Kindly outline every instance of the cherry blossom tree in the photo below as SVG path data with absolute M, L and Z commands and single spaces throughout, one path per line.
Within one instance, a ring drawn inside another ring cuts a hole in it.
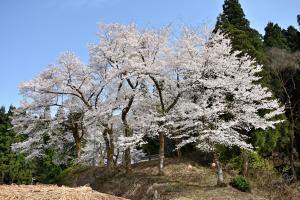
M 99 101 L 98 99 L 102 91 L 102 87 L 98 85 L 97 78 L 93 75 L 91 70 L 85 65 L 81 63 L 79 59 L 72 54 L 66 53 L 61 56 L 58 60 L 57 65 L 51 65 L 43 72 L 29 81 L 23 82 L 20 87 L 20 93 L 24 96 L 24 100 L 28 102 L 19 108 L 34 117 L 39 114 L 40 110 L 48 109 L 47 123 L 46 127 L 53 128 L 58 125 L 66 127 L 70 131 L 75 143 L 77 159 L 80 159 L 81 144 L 86 128 L 83 122 L 85 112 L 95 106 Z M 33 134 L 31 139 L 36 139 L 38 135 L 36 131 L 28 129 L 26 119 L 22 124 L 15 123 L 17 127 L 23 125 L 25 133 Z M 40 120 L 36 120 L 32 122 L 32 126 L 37 126 Z M 55 117 L 50 116 L 57 111 L 59 116 Z M 16 114 L 16 123 L 18 118 Z M 23 132 L 21 129 L 19 132 Z
M 179 52 L 182 64 L 186 66 L 185 79 L 186 90 L 183 98 L 176 110 L 178 122 L 176 123 L 177 129 L 185 133 L 174 137 L 182 138 L 182 142 L 179 147 L 189 143 L 196 143 L 198 148 L 207 151 L 213 152 L 215 161 L 218 169 L 218 184 L 222 185 L 224 182 L 221 165 L 217 158 L 216 145 L 237 146 L 243 149 L 254 149 L 251 145 L 246 142 L 247 137 L 241 133 L 241 130 L 249 131 L 252 129 L 262 129 L 273 128 L 276 123 L 282 122 L 273 118 L 285 111 L 272 96 L 271 92 L 261 86 L 257 81 L 261 78 L 257 75 L 261 70 L 262 66 L 258 65 L 249 56 L 238 57 L 239 51 L 232 52 L 230 40 L 220 33 L 202 35 L 190 29 L 185 28 L 181 38 L 178 42 L 177 47 Z
M 116 93 L 115 100 L 115 114 L 120 116 L 124 134 L 126 138 L 132 137 L 132 131 L 127 119 L 136 95 L 136 90 L 139 86 L 139 76 L 134 72 L 135 63 L 133 59 L 135 50 L 135 48 L 138 44 L 139 33 L 134 25 L 125 26 L 117 24 L 112 24 L 108 25 L 100 24 L 100 31 L 98 35 L 100 40 L 99 44 L 92 45 L 90 49 L 91 59 L 91 67 L 99 71 L 109 71 L 108 75 L 108 79 L 116 83 L 115 86 L 116 88 L 114 92 Z M 131 165 L 130 146 L 125 149 L 125 167 L 129 170 Z
M 66 138 L 72 136 L 76 149 L 77 159 L 96 166 L 104 159 L 109 168 L 123 161 L 128 170 L 132 162 L 140 157 L 141 153 L 135 147 L 143 143 L 144 135 L 158 136 L 160 144 L 159 155 L 159 174 L 163 174 L 164 160 L 165 137 L 171 137 L 179 141 L 178 148 L 190 143 L 195 143 L 201 150 L 213 152 L 218 169 L 218 184 L 223 184 L 222 168 L 217 156 L 216 145 L 237 146 L 243 149 L 254 149 L 251 145 L 246 142 L 247 138 L 241 131 L 272 128 L 281 120 L 274 120 L 283 110 L 267 89 L 257 83 L 260 78 L 257 74 L 261 71 L 262 66 L 258 65 L 247 56 L 239 57 L 240 51 L 232 52 L 230 40 L 220 33 L 200 32 L 184 27 L 179 39 L 172 38 L 169 27 L 159 30 L 140 30 L 133 24 L 128 25 L 112 24 L 101 24 L 99 35 L 99 43 L 90 46 L 90 59 L 89 64 L 83 64 L 77 57 L 70 53 L 64 54 L 59 58 L 57 64 L 49 66 L 46 70 L 31 80 L 22 83 L 20 90 L 27 103 L 21 106 L 20 111 L 15 118 L 15 128 L 21 128 L 17 131 L 27 133 L 29 137 L 23 144 L 17 144 L 28 150 L 33 143 L 38 144 L 45 130 L 49 130 L 50 137 L 57 138 L 55 131 L 65 128 Z M 85 144 L 82 151 L 83 139 Z
M 126 142 L 126 138 L 130 141 L 133 137 L 138 143 L 141 138 L 137 139 L 138 135 L 142 137 L 142 134 L 133 135 L 135 127 L 130 127 L 127 119 L 128 115 L 132 115 L 131 108 L 137 102 L 134 100 L 143 101 L 147 100 L 142 95 L 144 88 L 155 87 L 158 97 L 161 108 L 157 109 L 154 105 L 153 107 L 159 117 L 163 118 L 168 111 L 175 105 L 180 95 L 173 96 L 166 92 L 173 90 L 169 87 L 175 86 L 174 81 L 173 68 L 170 68 L 170 58 L 168 46 L 168 29 L 160 31 L 148 30 L 139 31 L 134 24 L 127 25 L 111 24 L 109 25 L 101 25 L 101 31 L 99 34 L 100 44 L 91 46 L 91 54 L 92 66 L 99 70 L 104 68 L 111 71 L 111 77 L 118 77 L 118 101 L 124 132 L 125 138 L 123 138 L 123 142 L 134 145 L 136 143 Z M 164 155 L 164 139 L 165 135 L 162 130 L 163 124 L 159 123 L 158 124 L 162 131 L 157 130 L 160 136 L 160 157 L 161 159 L 160 170 L 162 172 Z M 130 166 L 130 146 L 125 150 L 126 166 Z M 143 111 L 143 106 L 138 108 Z M 170 105 L 164 105 L 168 103 Z

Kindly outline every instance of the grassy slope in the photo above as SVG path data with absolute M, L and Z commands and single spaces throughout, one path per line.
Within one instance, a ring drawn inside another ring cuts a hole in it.
M 68 171 L 61 177 L 61 183 L 70 186 L 80 186 L 88 184 L 95 190 L 106 193 L 110 193 L 119 196 L 121 196 L 135 200 L 148 199 L 153 199 L 153 195 L 161 199 L 178 199 L 183 200 L 188 199 L 207 200 L 212 199 L 216 200 L 221 199 L 266 199 L 261 196 L 259 191 L 255 190 L 250 194 L 241 192 L 229 186 L 220 188 L 215 186 L 216 184 L 216 176 L 214 170 L 204 166 L 200 166 L 193 162 L 189 161 L 174 159 L 166 159 L 165 176 L 157 176 L 157 161 L 152 161 L 141 163 L 134 165 L 131 173 L 127 175 L 120 169 L 110 172 L 104 168 L 94 167 L 78 167 Z M 225 178 L 228 183 L 231 177 L 229 174 L 225 173 Z M 194 167 L 188 168 L 189 163 Z

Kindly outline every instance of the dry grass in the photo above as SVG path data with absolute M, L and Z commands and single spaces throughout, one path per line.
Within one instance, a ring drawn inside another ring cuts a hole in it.
M 300 183 L 298 182 L 291 183 L 278 174 L 274 172 L 268 171 L 264 171 L 258 170 L 252 178 L 252 183 L 255 187 L 255 192 L 260 194 L 271 200 L 299 200 L 300 198 Z
M 280 177 L 275 174 L 267 172 L 260 172 L 256 171 L 257 177 L 251 181 L 252 193 L 241 192 L 233 188 L 229 185 L 226 187 L 216 187 L 216 171 L 205 165 L 200 165 L 193 161 L 188 159 L 181 159 L 167 158 L 165 164 L 165 174 L 162 176 L 157 176 L 158 170 L 158 160 L 154 160 L 136 164 L 132 166 L 132 173 L 126 174 L 123 168 L 108 171 L 104 168 L 94 167 L 79 167 L 69 171 L 62 179 L 61 184 L 68 185 L 73 187 L 78 186 L 82 186 L 88 184 L 95 190 L 101 192 L 123 197 L 134 200 L 270 200 L 296 200 L 300 199 L 300 183 L 291 184 L 286 184 Z M 227 184 L 236 174 L 231 171 L 225 170 L 225 180 Z
M 199 165 L 191 160 L 177 159 L 166 159 L 165 173 L 164 176 L 157 176 L 158 170 L 158 161 L 155 160 L 134 165 L 131 173 L 126 174 L 124 169 L 116 169 L 112 171 L 97 167 L 86 167 L 78 166 L 67 172 L 60 183 L 71 187 L 62 187 L 46 185 L 27 186 L 7 185 L 0 186 L 0 200 L 4 200 L 8 199 L 15 200 L 48 200 L 52 199 L 63 200 L 119 200 L 123 199 L 108 194 L 119 196 L 134 200 L 234 200 L 296 200 L 300 199 L 300 183 L 288 184 L 279 176 L 275 174 L 267 172 L 256 172 L 257 177 L 253 177 L 251 184 L 253 187 L 252 193 L 245 193 L 237 190 L 228 185 L 227 187 L 216 187 L 216 171 L 206 166 Z M 227 184 L 235 174 L 225 172 L 225 179 Z M 93 189 L 83 186 L 89 184 Z M 72 188 L 78 186 L 84 187 Z M 95 191 L 104 192 L 99 193 Z
M 239 200 L 260 200 L 267 199 L 264 195 L 260 195 L 255 192 L 253 193 L 243 193 L 229 186 L 225 187 L 216 187 L 216 173 L 214 170 L 204 166 L 198 165 L 194 162 L 189 160 L 175 159 L 166 159 L 165 173 L 164 176 L 157 176 L 158 170 L 158 161 L 152 161 L 141 163 L 134 165 L 131 174 L 126 174 L 122 171 L 116 171 L 112 173 L 105 172 L 105 169 L 93 168 L 83 170 L 79 173 L 76 171 L 65 178 L 64 184 L 72 186 L 76 186 L 88 184 L 95 190 L 106 193 L 113 194 L 134 200 L 167 200 L 171 199 L 176 200 L 230 200 L 234 199 Z M 231 178 L 230 174 L 225 173 L 225 179 L 228 184 Z
M 86 186 L 76 188 L 64 187 L 65 186 L 59 187 L 55 185 L 0 185 L 0 199 L 3 200 L 124 200 L 123 198 L 115 197 L 111 195 L 99 193 Z

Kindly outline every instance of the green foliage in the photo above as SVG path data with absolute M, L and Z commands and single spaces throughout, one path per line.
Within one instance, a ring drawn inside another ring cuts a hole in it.
M 236 158 L 240 158 L 239 157 L 241 153 L 241 152 L 240 148 L 236 146 L 230 147 L 230 148 L 223 145 L 218 145 L 216 146 L 219 157 L 219 160 L 223 163 L 227 164 L 229 163 Z M 234 168 L 238 168 L 235 166 L 231 167 Z
M 280 83 L 274 77 L 273 70 L 268 64 L 268 57 L 266 53 L 266 47 L 269 48 L 274 47 L 289 49 L 294 49 L 298 48 L 296 44 L 299 44 L 299 35 L 298 31 L 290 27 L 287 31 L 281 29 L 277 24 L 269 23 L 266 28 L 266 33 L 264 38 L 254 29 L 251 28 L 249 22 L 246 18 L 243 10 L 238 0 L 225 0 L 223 6 L 223 11 L 220 15 L 217 20 L 216 26 L 214 31 L 220 30 L 228 35 L 232 41 L 233 50 L 238 50 L 242 52 L 241 55 L 246 54 L 257 60 L 256 61 L 260 64 L 264 65 L 263 71 L 259 75 L 263 78 L 258 82 L 262 85 L 271 89 L 277 98 L 278 97 L 277 93 L 281 94 L 280 87 Z M 270 129 L 265 131 L 261 130 L 253 130 L 249 132 L 245 132 L 246 135 L 250 137 L 249 141 L 262 156 L 266 156 L 270 155 L 274 149 L 284 149 L 281 147 L 286 146 L 288 139 L 287 123 L 276 126 L 276 129 Z M 240 159 L 240 152 L 234 148 L 226 148 L 220 151 L 220 156 L 225 162 L 230 163 L 236 159 Z M 229 153 L 234 149 L 233 154 Z
M 256 170 L 262 170 L 269 171 L 273 171 L 274 169 L 273 165 L 267 160 L 263 158 L 257 153 L 253 151 L 249 151 L 248 153 L 249 163 L 249 171 L 255 173 Z
M 223 7 L 223 13 L 218 17 L 215 29 L 215 31 L 220 30 L 228 35 L 232 41 L 233 50 L 237 50 L 242 51 L 242 55 L 246 53 L 252 57 L 256 59 L 257 62 L 261 64 L 265 62 L 265 56 L 263 44 L 261 35 L 256 30 L 251 28 L 249 22 L 246 18 L 243 10 L 238 0 L 225 0 Z
M 251 187 L 249 182 L 245 177 L 241 176 L 237 176 L 233 178 L 230 183 L 231 186 L 241 191 L 246 192 L 251 192 Z
M 219 153 L 220 152 L 219 156 L 221 161 L 225 164 L 227 169 L 236 170 L 240 172 L 242 171 L 243 163 L 242 154 L 241 150 L 236 147 L 229 148 L 223 147 L 223 150 L 220 149 L 222 148 L 218 148 Z M 265 159 L 258 153 L 254 151 L 246 151 L 245 153 L 247 154 L 248 160 L 248 165 L 249 175 L 253 175 L 258 171 L 274 171 L 274 167 L 273 167 L 272 163 Z
M 290 26 L 285 30 L 286 29 L 281 29 L 278 24 L 274 24 L 270 21 L 265 28 L 264 43 L 265 47 L 270 48 L 276 48 L 289 50 L 294 51 L 300 50 L 300 32 L 295 28 L 296 27 Z
M 144 137 L 143 139 L 145 142 L 146 143 L 142 145 L 142 149 L 144 153 L 145 152 L 147 156 L 152 155 L 158 154 L 159 152 L 159 141 L 158 137 Z
M 281 29 L 278 24 L 274 24 L 270 22 L 271 23 L 268 23 L 265 29 L 264 41 L 264 45 L 267 47 L 273 47 L 285 49 L 289 49 L 288 42 Z
M 56 183 L 60 184 L 64 182 L 67 177 L 74 177 L 75 175 L 85 171 L 89 169 L 90 167 L 84 165 L 76 164 L 71 166 L 70 166 L 62 171 L 56 178 L 55 183 Z
M 281 150 L 285 149 L 289 142 L 289 137 L 288 122 L 285 116 L 282 115 L 282 120 L 285 120 L 285 122 L 276 125 L 276 128 L 274 129 L 260 130 L 262 129 L 256 130 L 254 132 L 254 136 L 252 139 L 252 143 L 255 148 L 255 150 L 261 155 L 265 155 L 263 156 L 269 155 L 275 150 Z
M 0 113 L 0 172 L 1 176 L 0 183 L 10 183 L 27 184 L 31 183 L 32 179 L 32 175 L 33 165 L 31 161 L 25 159 L 24 155 L 11 151 L 11 144 L 18 142 L 23 139 L 16 136 L 13 130 L 11 130 L 12 126 L 10 117 L 12 116 L 12 112 L 14 108 L 12 105 L 6 113 L 5 108 L 1 106 Z
M 214 31 L 220 30 L 228 36 L 231 40 L 233 51 L 241 51 L 241 55 L 247 54 L 252 58 L 256 60 L 257 63 L 265 65 L 259 75 L 263 78 L 259 82 L 265 87 L 270 87 L 271 85 L 270 69 L 266 66 L 267 58 L 264 45 L 263 44 L 263 38 L 258 31 L 250 27 L 250 23 L 246 18 L 243 10 L 238 0 L 225 0 L 223 7 L 223 12 L 219 15 Z
M 225 26 L 229 24 L 230 24 L 238 28 L 239 29 L 246 29 L 248 28 L 250 23 L 249 22 L 245 17 L 244 11 L 243 10 L 238 0 L 225 0 L 223 6 L 223 13 L 218 17 L 217 24 L 216 26 L 219 27 Z
M 279 137 L 280 131 L 277 129 L 270 129 L 268 130 L 257 130 L 256 129 L 254 139 L 255 137 L 255 145 L 258 149 L 257 148 L 258 152 L 263 153 L 271 153 L 274 148 L 276 147 L 277 141 Z
M 11 179 L 11 181 L 9 182 L 20 184 L 30 184 L 32 181 L 32 177 L 33 163 L 30 161 L 25 159 L 24 155 L 20 154 L 14 154 L 10 159 L 8 173 L 9 171 L 9 176 Z
M 290 25 L 287 29 L 282 31 L 287 41 L 288 46 L 291 51 L 293 51 L 300 50 L 300 33 L 295 27 L 291 26 Z
M 35 178 L 37 182 L 46 183 L 55 183 L 56 180 L 60 175 L 65 167 L 64 165 L 60 165 L 54 162 L 55 152 L 51 149 L 46 151 L 46 155 L 44 157 L 35 160 Z
M 55 150 L 50 149 L 46 149 L 44 157 L 32 160 L 27 160 L 23 154 L 16 152 L 11 151 L 11 144 L 22 141 L 24 138 L 16 134 L 12 129 L 11 120 L 12 112 L 14 108 L 10 107 L 9 111 L 6 113 L 3 106 L 0 110 L 0 172 L 1 176 L 0 183 L 4 183 L 8 184 L 12 183 L 23 184 L 28 184 L 32 183 L 32 177 L 38 182 L 45 183 L 54 183 L 60 174 L 67 166 L 57 164 L 53 161 L 57 158 Z

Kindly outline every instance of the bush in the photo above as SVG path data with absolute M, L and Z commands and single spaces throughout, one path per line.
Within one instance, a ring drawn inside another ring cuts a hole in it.
M 256 175 L 258 171 L 269 172 L 275 172 L 275 169 L 273 165 L 269 160 L 265 159 L 256 152 L 254 151 L 247 151 L 248 161 L 248 172 L 250 177 L 256 177 Z M 230 160 L 226 162 L 226 169 L 229 170 L 237 170 L 240 172 L 242 171 L 243 161 L 241 154 L 234 157 Z
M 70 177 L 74 177 L 75 175 L 85 171 L 89 169 L 89 167 L 84 165 L 77 164 L 73 164 L 75 165 L 70 166 L 62 171 L 56 178 L 55 181 L 55 183 L 59 184 L 63 184 L 66 178 Z
M 251 192 L 251 189 L 250 184 L 246 178 L 242 176 L 237 176 L 235 177 L 234 177 L 230 183 L 231 186 L 241 191 L 246 192 Z

